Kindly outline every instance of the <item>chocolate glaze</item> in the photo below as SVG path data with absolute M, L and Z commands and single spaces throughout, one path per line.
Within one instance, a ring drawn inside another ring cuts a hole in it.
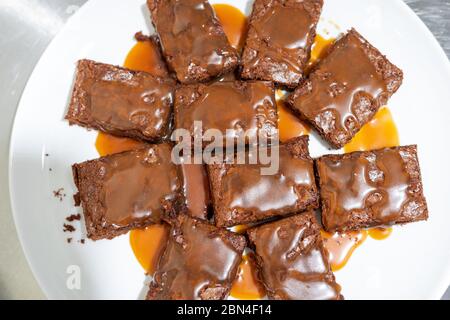
M 356 152 L 352 154 L 323 156 L 317 160 L 317 169 L 319 177 L 322 202 L 322 217 L 324 226 L 327 231 L 337 231 L 357 230 L 363 228 L 388 226 L 393 224 L 417 221 L 427 219 L 428 213 L 426 202 L 423 193 L 416 145 L 365 152 Z
M 225 299 L 228 295 L 232 284 L 236 276 L 246 242 L 244 237 L 231 232 L 225 229 L 220 229 L 213 226 L 188 217 L 180 213 L 179 218 L 167 220 L 171 225 L 170 236 L 164 254 L 160 260 L 146 299 L 155 300 L 188 300 L 192 299 L 211 300 Z
M 77 76 L 72 97 L 66 118 L 71 125 L 75 124 L 99 130 L 116 135 L 140 139 L 152 142 L 159 141 L 168 134 L 175 83 L 172 79 L 155 77 L 145 72 L 140 72 L 87 60 L 81 60 L 78 64 Z
M 340 286 L 336 283 L 323 245 L 319 227 L 313 212 L 306 212 L 295 216 L 266 224 L 247 230 L 250 241 L 256 252 L 259 279 L 264 284 L 269 299 L 286 300 L 321 300 L 342 299 L 340 292 Z
M 286 215 L 318 207 L 318 194 L 314 176 L 313 161 L 309 156 L 307 135 L 292 140 L 279 147 L 279 172 L 274 175 L 261 175 L 262 164 L 221 164 L 208 166 L 215 212 L 215 221 L 217 226 L 230 226 L 251 223 L 277 216 Z
M 349 33 L 336 42 L 327 55 L 319 64 L 304 83 L 289 97 L 288 102 L 297 113 L 310 122 L 330 144 L 337 148 L 341 147 L 351 140 L 364 124 L 371 120 L 380 107 L 386 104 L 389 98 L 400 86 L 402 79 L 402 72 L 392 64 L 373 47 L 360 35 L 353 28 Z
M 323 4 L 323 0 L 307 0 L 301 1 L 279 0 L 256 0 L 254 4 L 247 38 L 242 60 L 243 67 L 242 77 L 246 79 L 257 79 L 271 81 L 291 87 L 296 87 L 303 76 L 304 69 L 309 59 L 312 45 L 315 37 L 315 30 Z
M 237 66 L 238 58 L 236 50 L 232 48 L 209 2 L 205 0 L 146 0 L 151 13 L 153 23 L 161 41 L 164 55 L 170 67 L 175 71 L 180 82 L 185 83 L 191 83 L 209 80 L 214 77 L 219 76 L 232 70 Z
M 203 132 L 209 129 L 215 129 L 220 130 L 224 137 L 224 144 L 228 138 L 236 138 L 239 134 L 249 130 L 249 137 L 255 138 L 260 134 L 269 138 L 275 134 L 277 127 L 277 110 L 273 87 L 270 83 L 264 82 L 245 82 L 236 81 L 232 82 L 217 82 L 207 85 L 195 85 L 183 86 L 176 91 L 175 108 L 175 125 L 176 129 L 184 128 L 194 133 L 194 121 L 202 121 Z
M 133 228 L 146 226 L 155 223 L 159 223 L 161 214 L 173 208 L 182 196 L 182 180 L 177 167 L 171 161 L 171 147 L 167 144 L 161 144 L 146 147 L 142 149 L 116 154 L 79 164 L 73 165 L 74 179 L 79 191 L 85 217 L 88 237 L 95 240 L 103 238 L 112 238 Z
M 181 165 L 183 176 L 183 189 L 186 201 L 186 205 L 189 215 L 193 216 L 193 217 L 205 220 L 208 218 L 208 210 L 210 203 L 210 198 L 209 183 L 206 170 L 203 164 L 183 164 Z

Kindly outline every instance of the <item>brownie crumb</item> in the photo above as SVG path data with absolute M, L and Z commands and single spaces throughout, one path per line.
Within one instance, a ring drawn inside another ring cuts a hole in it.
M 82 239 L 78 241 L 80 242 L 78 243 L 85 244 L 85 239 Z
M 49 171 L 52 171 L 52 168 L 49 168 Z
M 64 224 L 63 227 L 64 227 L 63 231 L 66 232 L 74 232 L 76 230 L 75 227 L 71 226 L 73 225 Z
M 140 31 L 136 33 L 135 36 L 134 35 L 136 41 L 140 42 L 149 41 L 150 39 L 150 37 L 146 35 L 143 34 L 142 31 Z
M 76 220 L 79 221 L 81 219 L 81 215 L 79 214 L 73 214 L 67 217 L 66 218 L 67 221 L 72 222 Z
M 71 243 L 72 242 L 72 238 L 67 238 L 67 243 Z
M 60 188 L 54 191 L 53 192 L 54 197 L 60 199 L 58 200 L 63 201 L 63 198 L 67 196 L 66 195 L 64 192 L 64 188 Z

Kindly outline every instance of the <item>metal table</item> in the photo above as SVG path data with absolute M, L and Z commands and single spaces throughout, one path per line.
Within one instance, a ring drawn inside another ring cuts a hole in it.
M 19 244 L 11 214 L 7 176 L 8 152 L 10 133 L 13 119 L 18 102 L 27 80 L 43 51 L 55 35 L 63 26 L 65 22 L 86 0 L 1 0 L 0 5 L 0 32 L 0 95 L 1 99 L 0 132 L 0 299 L 45 299 L 30 271 Z M 405 0 L 418 14 L 433 32 L 450 57 L 450 4 L 450 0 Z M 450 289 L 442 299 L 450 299 Z

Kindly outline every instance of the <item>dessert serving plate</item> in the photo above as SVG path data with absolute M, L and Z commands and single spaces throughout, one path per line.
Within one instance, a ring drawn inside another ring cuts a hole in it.
M 74 206 L 72 195 L 77 192 L 72 177 L 71 165 L 99 157 L 95 147 L 97 132 L 70 125 L 64 120 L 72 88 L 77 60 L 85 58 L 116 65 L 122 65 L 128 52 L 135 43 L 133 36 L 138 30 L 148 34 L 154 33 L 145 0 L 91 0 L 86 3 L 69 21 L 48 47 L 30 78 L 18 108 L 11 140 L 9 178 L 12 207 L 18 233 L 29 263 L 38 282 L 49 299 L 143 299 L 147 293 L 148 279 L 133 254 L 127 234 L 111 240 L 87 241 L 82 220 L 74 223 L 75 233 L 64 229 L 65 218 L 81 210 Z M 450 185 L 448 130 L 450 91 L 450 63 L 437 41 L 413 11 L 402 0 L 326 0 L 317 32 L 325 38 L 335 37 L 353 27 L 357 30 L 404 72 L 404 83 L 388 104 L 398 129 L 401 145 L 418 144 L 424 188 L 430 214 L 429 221 L 393 227 L 392 235 L 384 241 L 368 240 L 354 253 L 346 267 L 334 273 L 346 299 L 439 299 L 450 285 L 450 234 L 446 227 L 450 225 L 449 203 Z M 249 16 L 253 1 L 233 0 L 210 0 L 212 4 L 231 4 Z M 310 139 L 311 156 L 315 157 L 330 153 L 327 146 L 313 134 Z

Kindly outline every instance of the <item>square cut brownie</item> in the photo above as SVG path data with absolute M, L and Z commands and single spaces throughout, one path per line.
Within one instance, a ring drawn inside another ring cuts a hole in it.
M 310 157 L 308 147 L 308 135 L 290 140 L 279 146 L 279 168 L 275 175 L 262 175 L 261 169 L 268 165 L 256 164 L 233 164 L 228 163 L 208 165 L 208 173 L 210 181 L 212 199 L 216 225 L 228 227 L 257 222 L 271 218 L 293 214 L 318 207 L 318 192 L 315 180 L 313 161 Z
M 150 145 L 142 149 L 116 154 L 78 164 L 73 165 L 73 172 L 74 180 L 79 192 L 77 196 L 82 204 L 88 237 L 93 240 L 113 238 L 134 228 L 142 228 L 152 224 L 159 223 L 161 214 L 175 210 L 182 202 L 182 180 L 178 167 L 171 162 L 171 147 L 168 143 L 158 145 Z
M 222 133 L 224 146 L 228 138 L 235 139 L 245 133 L 248 140 L 253 141 L 260 137 L 269 139 L 276 134 L 278 126 L 277 109 L 274 88 L 270 82 L 251 81 L 247 82 L 237 81 L 230 82 L 214 82 L 208 85 L 204 84 L 190 85 L 183 86 L 176 90 L 175 105 L 175 128 L 189 130 L 192 138 L 196 129 L 193 122 L 201 121 L 203 133 L 210 129 L 217 129 Z
M 328 54 L 315 68 L 306 79 L 288 99 L 288 103 L 296 114 L 310 122 L 326 141 L 336 148 L 340 148 L 350 141 L 361 128 L 374 117 L 379 108 L 387 103 L 389 98 L 396 92 L 401 85 L 403 77 L 402 71 L 394 65 L 356 31 L 352 29 L 331 47 Z
M 88 60 L 79 60 L 77 69 L 77 73 L 72 96 L 66 118 L 71 125 L 75 124 L 115 135 L 138 139 L 150 142 L 158 142 L 169 135 L 173 97 L 176 83 L 173 79 L 156 77 L 146 72 L 136 71 Z
M 164 55 L 169 66 L 176 74 L 179 81 L 183 83 L 191 83 L 208 81 L 215 77 L 223 75 L 235 69 L 239 60 L 237 52 L 229 43 L 222 26 L 216 17 L 213 9 L 207 0 L 146 0 L 150 11 L 153 24 L 160 39 Z
M 296 87 L 303 77 L 305 68 L 310 57 L 311 50 L 316 34 L 316 27 L 322 10 L 323 0 L 256 0 L 253 5 L 253 9 L 249 25 L 249 29 L 242 58 L 242 78 L 247 79 L 267 80 L 290 87 Z
M 325 229 L 330 232 L 339 231 L 357 230 L 365 228 L 389 226 L 395 224 L 401 224 L 428 219 L 428 211 L 426 201 L 424 197 L 416 146 L 403 146 L 372 151 L 351 153 L 342 155 L 326 155 L 316 160 L 316 165 L 320 188 L 322 207 L 322 218 Z
M 249 229 L 247 233 L 251 244 L 255 251 L 259 280 L 264 284 L 269 299 L 280 300 L 339 300 L 343 298 L 340 292 L 340 287 L 335 281 L 328 259 L 328 255 L 324 248 L 320 232 L 320 227 L 312 211 L 304 213 Z
M 147 296 L 147 300 L 220 300 L 228 297 L 232 284 L 237 274 L 238 269 L 246 243 L 245 237 L 224 229 L 219 228 L 189 217 L 180 213 L 177 218 L 173 218 L 166 220 L 171 226 L 170 236 L 164 253 L 159 262 Z

